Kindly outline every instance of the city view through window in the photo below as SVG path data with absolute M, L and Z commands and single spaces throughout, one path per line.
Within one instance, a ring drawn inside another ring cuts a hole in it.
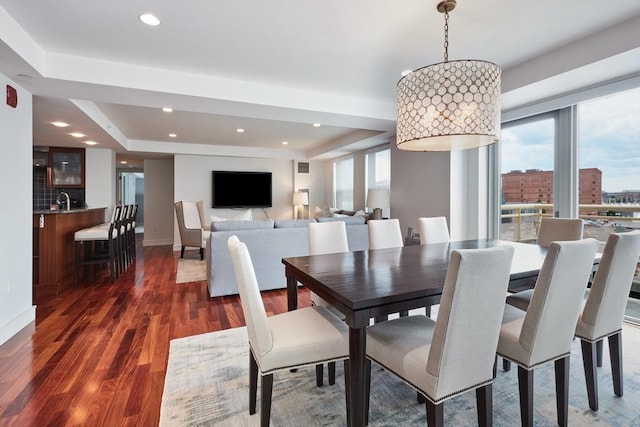
M 585 237 L 594 237 L 604 243 L 610 233 L 640 229 L 640 87 L 604 97 L 577 104 L 578 194 L 578 213 L 585 221 Z M 554 144 L 568 144 L 572 141 L 556 141 L 556 114 L 544 114 L 538 120 L 534 118 L 503 126 L 501 142 L 501 194 L 502 212 L 500 236 L 504 240 L 535 241 L 540 217 L 553 215 L 554 197 L 567 197 L 562 194 L 554 195 Z M 631 295 L 640 296 L 640 263 Z M 572 165 L 558 165 L 568 168 Z

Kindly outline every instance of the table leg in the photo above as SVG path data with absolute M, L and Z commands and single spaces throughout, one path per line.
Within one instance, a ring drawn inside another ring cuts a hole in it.
M 297 280 L 293 278 L 287 276 L 286 281 L 287 279 L 287 293 L 288 311 L 292 311 L 297 309 Z
M 365 382 L 364 378 L 365 372 L 366 331 L 366 327 L 356 328 L 349 327 L 349 350 L 350 354 L 349 361 L 349 384 L 350 426 L 364 426 L 365 414 L 364 415 L 365 406 Z

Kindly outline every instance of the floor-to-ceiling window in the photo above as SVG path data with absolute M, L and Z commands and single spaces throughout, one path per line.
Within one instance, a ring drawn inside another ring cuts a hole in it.
M 391 150 L 387 148 L 377 151 L 366 153 L 365 174 L 366 190 L 373 189 L 390 189 L 390 165 L 391 167 L 390 156 Z M 384 217 L 390 217 L 390 208 L 383 208 L 382 213 Z M 368 210 L 373 210 L 374 206 L 367 206 Z
M 500 202 L 502 206 L 499 235 L 502 240 L 523 241 L 535 240 L 540 217 L 551 214 L 554 201 L 553 187 L 554 163 L 554 149 L 556 137 L 556 116 L 552 114 L 541 114 L 541 115 L 518 120 L 507 124 L 502 128 L 501 149 L 501 183 Z
M 338 160 L 333 163 L 333 198 L 334 196 L 333 205 L 336 209 L 353 210 L 354 202 L 354 159 L 351 157 Z
M 580 174 L 579 179 L 579 212 L 581 217 L 585 219 L 585 236 L 597 238 L 604 245 L 610 233 L 640 229 L 640 88 L 637 88 L 578 103 L 577 108 L 577 120 Z M 628 303 L 626 316 L 640 322 L 640 300 L 631 298 Z M 632 295 L 640 292 L 640 263 L 637 269 Z
M 572 94 L 553 101 L 540 103 L 540 112 L 529 106 L 519 111 L 509 112 L 503 125 L 501 142 L 491 161 L 500 164 L 500 183 L 499 189 L 501 209 L 493 218 L 498 227 L 492 226 L 495 235 L 508 240 L 533 241 L 537 233 L 536 224 L 542 216 L 580 217 L 585 220 L 585 236 L 598 238 L 603 245 L 610 233 L 640 229 L 640 96 L 639 79 L 634 78 Z M 640 295 L 639 266 L 627 310 L 627 318 L 640 318 L 640 304 L 636 298 Z M 555 110 L 548 107 L 555 102 Z

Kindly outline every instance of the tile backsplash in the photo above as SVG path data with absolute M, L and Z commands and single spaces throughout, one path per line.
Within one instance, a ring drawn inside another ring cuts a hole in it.
M 71 207 L 83 207 L 85 203 L 85 189 L 71 188 L 73 189 L 55 188 L 51 188 L 47 187 L 47 167 L 35 166 L 33 168 L 33 210 L 39 210 L 48 209 L 52 204 L 56 204 L 56 199 L 60 192 L 64 191 L 68 193 L 71 200 Z

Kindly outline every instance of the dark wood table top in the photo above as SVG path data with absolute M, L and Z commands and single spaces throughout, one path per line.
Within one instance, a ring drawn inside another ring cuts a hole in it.
M 285 258 L 281 261 L 285 264 L 287 277 L 294 278 L 329 302 L 346 315 L 360 310 L 369 311 L 362 318 L 374 317 L 409 308 L 418 307 L 437 303 L 441 294 L 452 250 L 467 248 L 483 248 L 504 245 L 514 246 L 515 250 L 511 273 L 511 281 L 536 277 L 545 257 L 547 249 L 536 245 L 496 240 L 479 239 L 421 246 L 417 245 L 398 248 Z

